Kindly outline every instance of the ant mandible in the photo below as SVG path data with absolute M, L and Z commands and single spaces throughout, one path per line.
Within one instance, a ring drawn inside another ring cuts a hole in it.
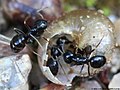
M 39 45 L 38 39 L 37 41 L 36 37 L 42 35 L 44 31 L 47 27 L 48 25 L 47 21 L 43 19 L 38 19 L 40 20 L 35 21 L 34 26 L 33 24 L 32 28 L 28 28 L 30 27 L 26 24 L 26 21 L 29 20 L 27 19 L 31 17 L 29 16 L 25 19 L 24 23 L 26 26 L 30 31 L 27 33 L 26 34 L 22 31 L 18 29 L 14 29 L 17 34 L 17 35 L 14 36 L 10 42 L 10 46 L 13 52 L 17 53 L 21 51 L 22 49 L 23 51 L 23 47 L 24 48 L 26 44 L 28 44 L 30 39 L 32 38 L 36 40 L 38 43 Z

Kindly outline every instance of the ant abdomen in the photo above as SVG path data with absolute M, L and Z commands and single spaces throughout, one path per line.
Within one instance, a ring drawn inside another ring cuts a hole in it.
M 25 47 L 26 37 L 24 34 L 21 34 L 14 36 L 10 43 L 10 46 L 13 52 L 18 53 L 19 52 Z
M 52 59 L 54 58 L 49 58 L 46 64 L 46 67 L 47 65 L 50 69 L 53 75 L 57 75 L 58 71 L 58 62 L 54 60 Z
M 90 63 L 91 67 L 95 68 L 99 68 L 103 66 L 106 62 L 106 60 L 105 56 L 97 55 L 98 56 L 94 56 L 90 58 Z

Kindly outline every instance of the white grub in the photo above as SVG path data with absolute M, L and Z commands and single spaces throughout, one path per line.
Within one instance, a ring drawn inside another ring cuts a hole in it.
M 108 30 L 110 24 L 112 30 L 114 28 L 112 23 L 108 20 L 108 18 L 104 16 L 104 20 L 100 18 L 102 18 L 102 14 L 94 11 L 84 10 L 76 10 L 74 11 L 69 13 L 57 20 L 59 21 L 55 22 L 53 21 L 52 27 L 51 25 L 50 27 L 49 25 L 48 30 L 53 33 L 50 34 L 46 32 L 43 33 L 43 37 L 44 36 L 47 38 L 51 38 L 49 39 L 54 41 L 52 42 L 56 43 L 54 39 L 52 38 L 57 38 L 54 36 L 59 36 L 64 35 L 69 38 L 72 42 L 74 39 L 74 42 L 79 49 L 82 49 L 89 45 L 95 50 L 91 55 L 91 57 L 95 55 L 104 55 L 107 59 L 108 61 L 108 57 L 110 53 L 109 51 L 111 50 L 114 43 L 113 42 L 113 33 Z M 45 66 L 45 60 L 47 61 L 48 59 L 46 58 L 47 54 L 47 48 L 49 44 L 49 42 L 44 42 L 43 39 L 40 39 L 41 44 L 44 50 L 42 51 L 41 52 L 39 47 L 38 52 L 41 56 L 41 58 L 39 57 L 38 56 L 39 62 L 42 62 L 42 64 L 39 63 L 41 70 L 42 68 L 43 73 L 48 79 L 54 83 L 67 86 L 71 85 L 71 83 L 72 79 L 76 76 L 86 77 L 89 75 L 88 72 L 88 66 L 89 65 L 85 64 L 83 69 L 80 73 L 82 66 L 83 65 L 71 66 L 68 64 L 66 64 L 61 55 L 59 60 L 62 65 L 62 69 L 59 64 L 59 70 L 56 76 L 53 75 L 49 68 L 50 67 Z M 101 68 L 95 69 L 90 66 L 90 73 L 91 75 L 97 73 L 101 70 Z M 65 71 L 65 72 L 62 71 L 66 70 Z M 77 21 L 77 25 L 76 23 Z M 76 30 L 77 29 L 79 30 Z M 72 37 L 69 37 L 70 36 Z
M 27 82 L 28 76 L 32 66 L 31 65 L 30 59 L 28 55 L 26 54 L 22 55 L 17 55 L 6 57 L 0 59 L 0 90 L 28 90 L 28 84 Z

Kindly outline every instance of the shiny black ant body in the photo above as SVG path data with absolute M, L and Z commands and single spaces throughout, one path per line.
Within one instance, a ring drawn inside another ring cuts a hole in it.
M 103 66 L 106 62 L 106 60 L 105 56 L 99 55 L 94 56 L 89 59 L 90 58 L 80 56 L 80 55 L 73 54 L 72 52 L 68 51 L 63 54 L 64 60 L 67 64 L 81 65 L 90 63 L 91 67 L 95 68 L 99 68 Z
M 10 46 L 13 52 L 17 53 L 21 51 L 25 46 L 27 44 L 28 44 L 30 39 L 38 36 L 42 34 L 47 27 L 47 21 L 42 19 L 38 20 L 37 20 L 34 25 L 31 29 L 29 27 L 30 31 L 29 32 L 25 34 L 25 33 L 20 30 L 15 30 L 17 34 L 18 35 L 15 35 L 12 39 L 10 43 Z
M 46 64 L 46 67 L 47 65 L 50 69 L 53 75 L 57 75 L 58 71 L 58 62 L 52 58 L 49 58 Z
M 87 64 L 88 66 L 88 73 L 90 76 L 89 65 L 90 62 L 90 66 L 94 68 L 99 68 L 103 66 L 106 62 L 106 60 L 105 56 L 99 55 L 94 56 L 90 57 L 90 55 L 95 49 L 92 50 L 92 47 L 89 45 L 82 50 L 79 50 L 79 48 L 76 55 L 75 52 L 73 54 L 72 51 L 69 50 L 63 53 L 63 50 L 64 44 L 70 43 L 70 42 L 69 40 L 62 37 L 62 38 L 63 39 L 59 38 L 58 39 L 56 42 L 57 45 L 51 48 L 51 55 L 54 59 L 50 61 L 47 62 L 50 62 L 46 64 L 48 65 L 50 63 L 51 65 L 51 62 L 54 66 L 53 68 L 57 67 L 55 68 L 58 69 L 58 64 L 53 64 L 56 63 L 56 60 L 53 60 L 62 55 L 63 57 L 63 59 L 67 64 L 72 65 L 83 65 L 81 69 L 81 73 L 82 71 L 82 70 L 84 66 L 84 64 Z M 53 70 L 54 71 L 51 66 L 50 69 L 52 73 L 53 73 Z M 58 70 L 55 70 L 57 72 L 54 72 L 55 73 L 54 75 L 57 75 Z M 100 41 L 96 47 L 100 44 L 101 41 Z
M 81 69 L 81 73 L 85 63 L 86 64 L 88 65 L 88 73 L 90 76 L 89 65 L 90 62 L 90 66 L 94 68 L 100 68 L 106 63 L 106 59 L 105 56 L 99 55 L 94 56 L 90 57 L 90 55 L 95 49 L 92 50 L 92 48 L 89 44 L 88 46 L 83 49 L 84 50 L 79 50 L 79 48 L 77 54 L 70 52 L 72 51 L 67 51 L 63 54 L 63 58 L 66 63 L 72 65 L 83 65 Z M 99 44 L 97 46 L 101 43 L 99 41 Z
M 60 56 L 61 56 L 63 51 L 64 51 L 63 46 L 64 48 L 64 44 L 72 43 L 64 36 L 63 36 L 59 38 L 58 38 L 56 42 L 56 45 L 53 45 L 51 48 L 51 54 L 52 58 L 49 58 L 46 64 L 46 67 L 47 65 L 50 69 L 53 75 L 57 75 L 58 71 L 58 61 L 60 65 L 62 68 L 62 66 L 59 61 L 55 60 Z M 63 68 L 63 70 L 64 70 L 64 69 Z M 65 74 L 65 71 L 64 72 Z

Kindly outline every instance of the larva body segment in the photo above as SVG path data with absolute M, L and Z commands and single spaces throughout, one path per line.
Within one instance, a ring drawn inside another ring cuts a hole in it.
M 51 57 L 51 56 L 48 49 L 49 49 L 49 47 L 56 45 L 56 40 L 61 36 L 65 36 L 72 42 L 72 46 L 76 49 L 84 50 L 82 49 L 86 48 L 84 47 L 91 46 L 94 51 L 90 53 L 89 58 L 96 55 L 102 55 L 106 57 L 106 62 L 110 60 L 109 58 L 110 52 L 114 44 L 113 36 L 113 32 L 114 27 L 110 20 L 102 14 L 96 11 L 88 10 L 75 10 L 73 11 L 68 13 L 58 19 L 49 25 L 49 26 L 43 34 L 42 37 L 44 37 L 40 39 L 40 41 L 42 48 L 40 46 L 38 51 L 41 57 L 38 57 L 39 61 L 40 68 L 42 69 L 43 73 L 48 79 L 54 83 L 64 85 L 71 85 L 70 83 L 75 76 L 85 76 L 83 77 L 89 76 L 88 69 L 88 65 L 86 64 L 84 64 L 84 68 L 83 68 L 82 72 L 80 72 L 82 67 L 82 65 L 74 65 L 72 66 L 68 64 L 67 65 L 63 59 L 62 54 L 59 58 L 59 61 L 60 63 L 58 72 L 56 76 L 53 75 L 50 70 L 49 67 L 46 66 L 46 63 L 49 57 Z M 90 75 L 94 75 L 95 73 L 99 72 L 100 68 L 95 69 L 90 66 Z M 66 45 L 64 48 L 64 51 L 68 50 L 66 49 L 71 49 L 70 47 Z M 72 49 L 72 51 L 74 51 L 73 48 Z M 61 64 L 62 66 L 62 70 L 61 68 Z M 64 72 L 63 70 L 64 68 Z

